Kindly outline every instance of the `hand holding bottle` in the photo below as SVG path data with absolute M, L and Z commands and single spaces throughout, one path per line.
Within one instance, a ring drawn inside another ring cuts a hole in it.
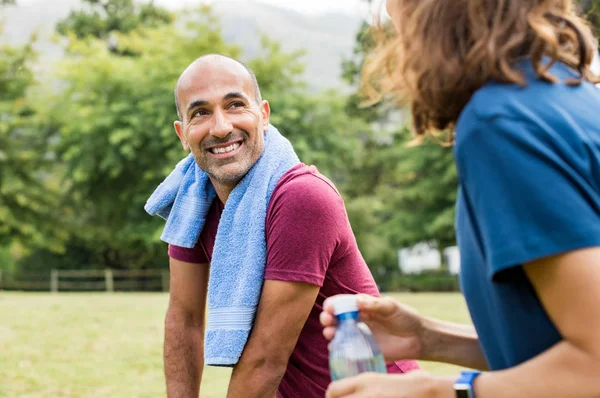
M 357 295 L 356 298 L 360 316 L 372 332 L 386 360 L 421 359 L 423 355 L 424 318 L 413 309 L 390 298 L 378 298 L 367 295 Z M 325 328 L 323 334 L 329 341 L 335 336 L 336 322 L 333 303 L 335 296 L 324 301 L 324 309 L 320 316 L 321 322 Z

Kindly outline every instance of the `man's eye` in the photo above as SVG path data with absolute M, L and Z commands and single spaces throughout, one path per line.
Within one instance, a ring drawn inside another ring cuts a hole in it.
M 199 116 L 209 115 L 207 114 L 209 113 L 205 110 L 201 109 L 196 111 L 195 111 L 192 116 L 194 117 Z
M 243 107 L 246 105 L 242 102 L 240 101 L 236 101 L 230 104 L 230 108 L 234 108 Z

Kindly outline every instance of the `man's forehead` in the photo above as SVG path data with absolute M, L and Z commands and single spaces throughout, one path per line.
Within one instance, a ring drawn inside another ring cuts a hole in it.
M 192 64 L 181 76 L 178 82 L 178 94 L 185 96 L 199 94 L 213 95 L 226 94 L 230 92 L 242 92 L 250 96 L 252 89 L 252 82 L 251 77 L 247 70 L 241 65 L 234 61 L 228 62 L 221 60 L 216 60 L 213 62 L 204 62 L 197 64 Z

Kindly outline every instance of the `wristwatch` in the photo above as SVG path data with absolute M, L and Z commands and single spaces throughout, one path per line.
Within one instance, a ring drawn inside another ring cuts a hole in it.
M 481 374 L 481 372 L 475 371 L 462 371 L 459 377 L 455 382 L 453 386 L 456 394 L 456 398 L 476 398 L 473 386 L 474 379 Z

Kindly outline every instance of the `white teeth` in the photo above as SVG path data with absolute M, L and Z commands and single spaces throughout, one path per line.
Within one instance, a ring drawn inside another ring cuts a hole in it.
M 230 152 L 238 148 L 239 148 L 240 144 L 239 143 L 235 143 L 226 147 L 216 148 L 212 148 L 211 151 L 212 153 L 217 154 L 221 154 Z

